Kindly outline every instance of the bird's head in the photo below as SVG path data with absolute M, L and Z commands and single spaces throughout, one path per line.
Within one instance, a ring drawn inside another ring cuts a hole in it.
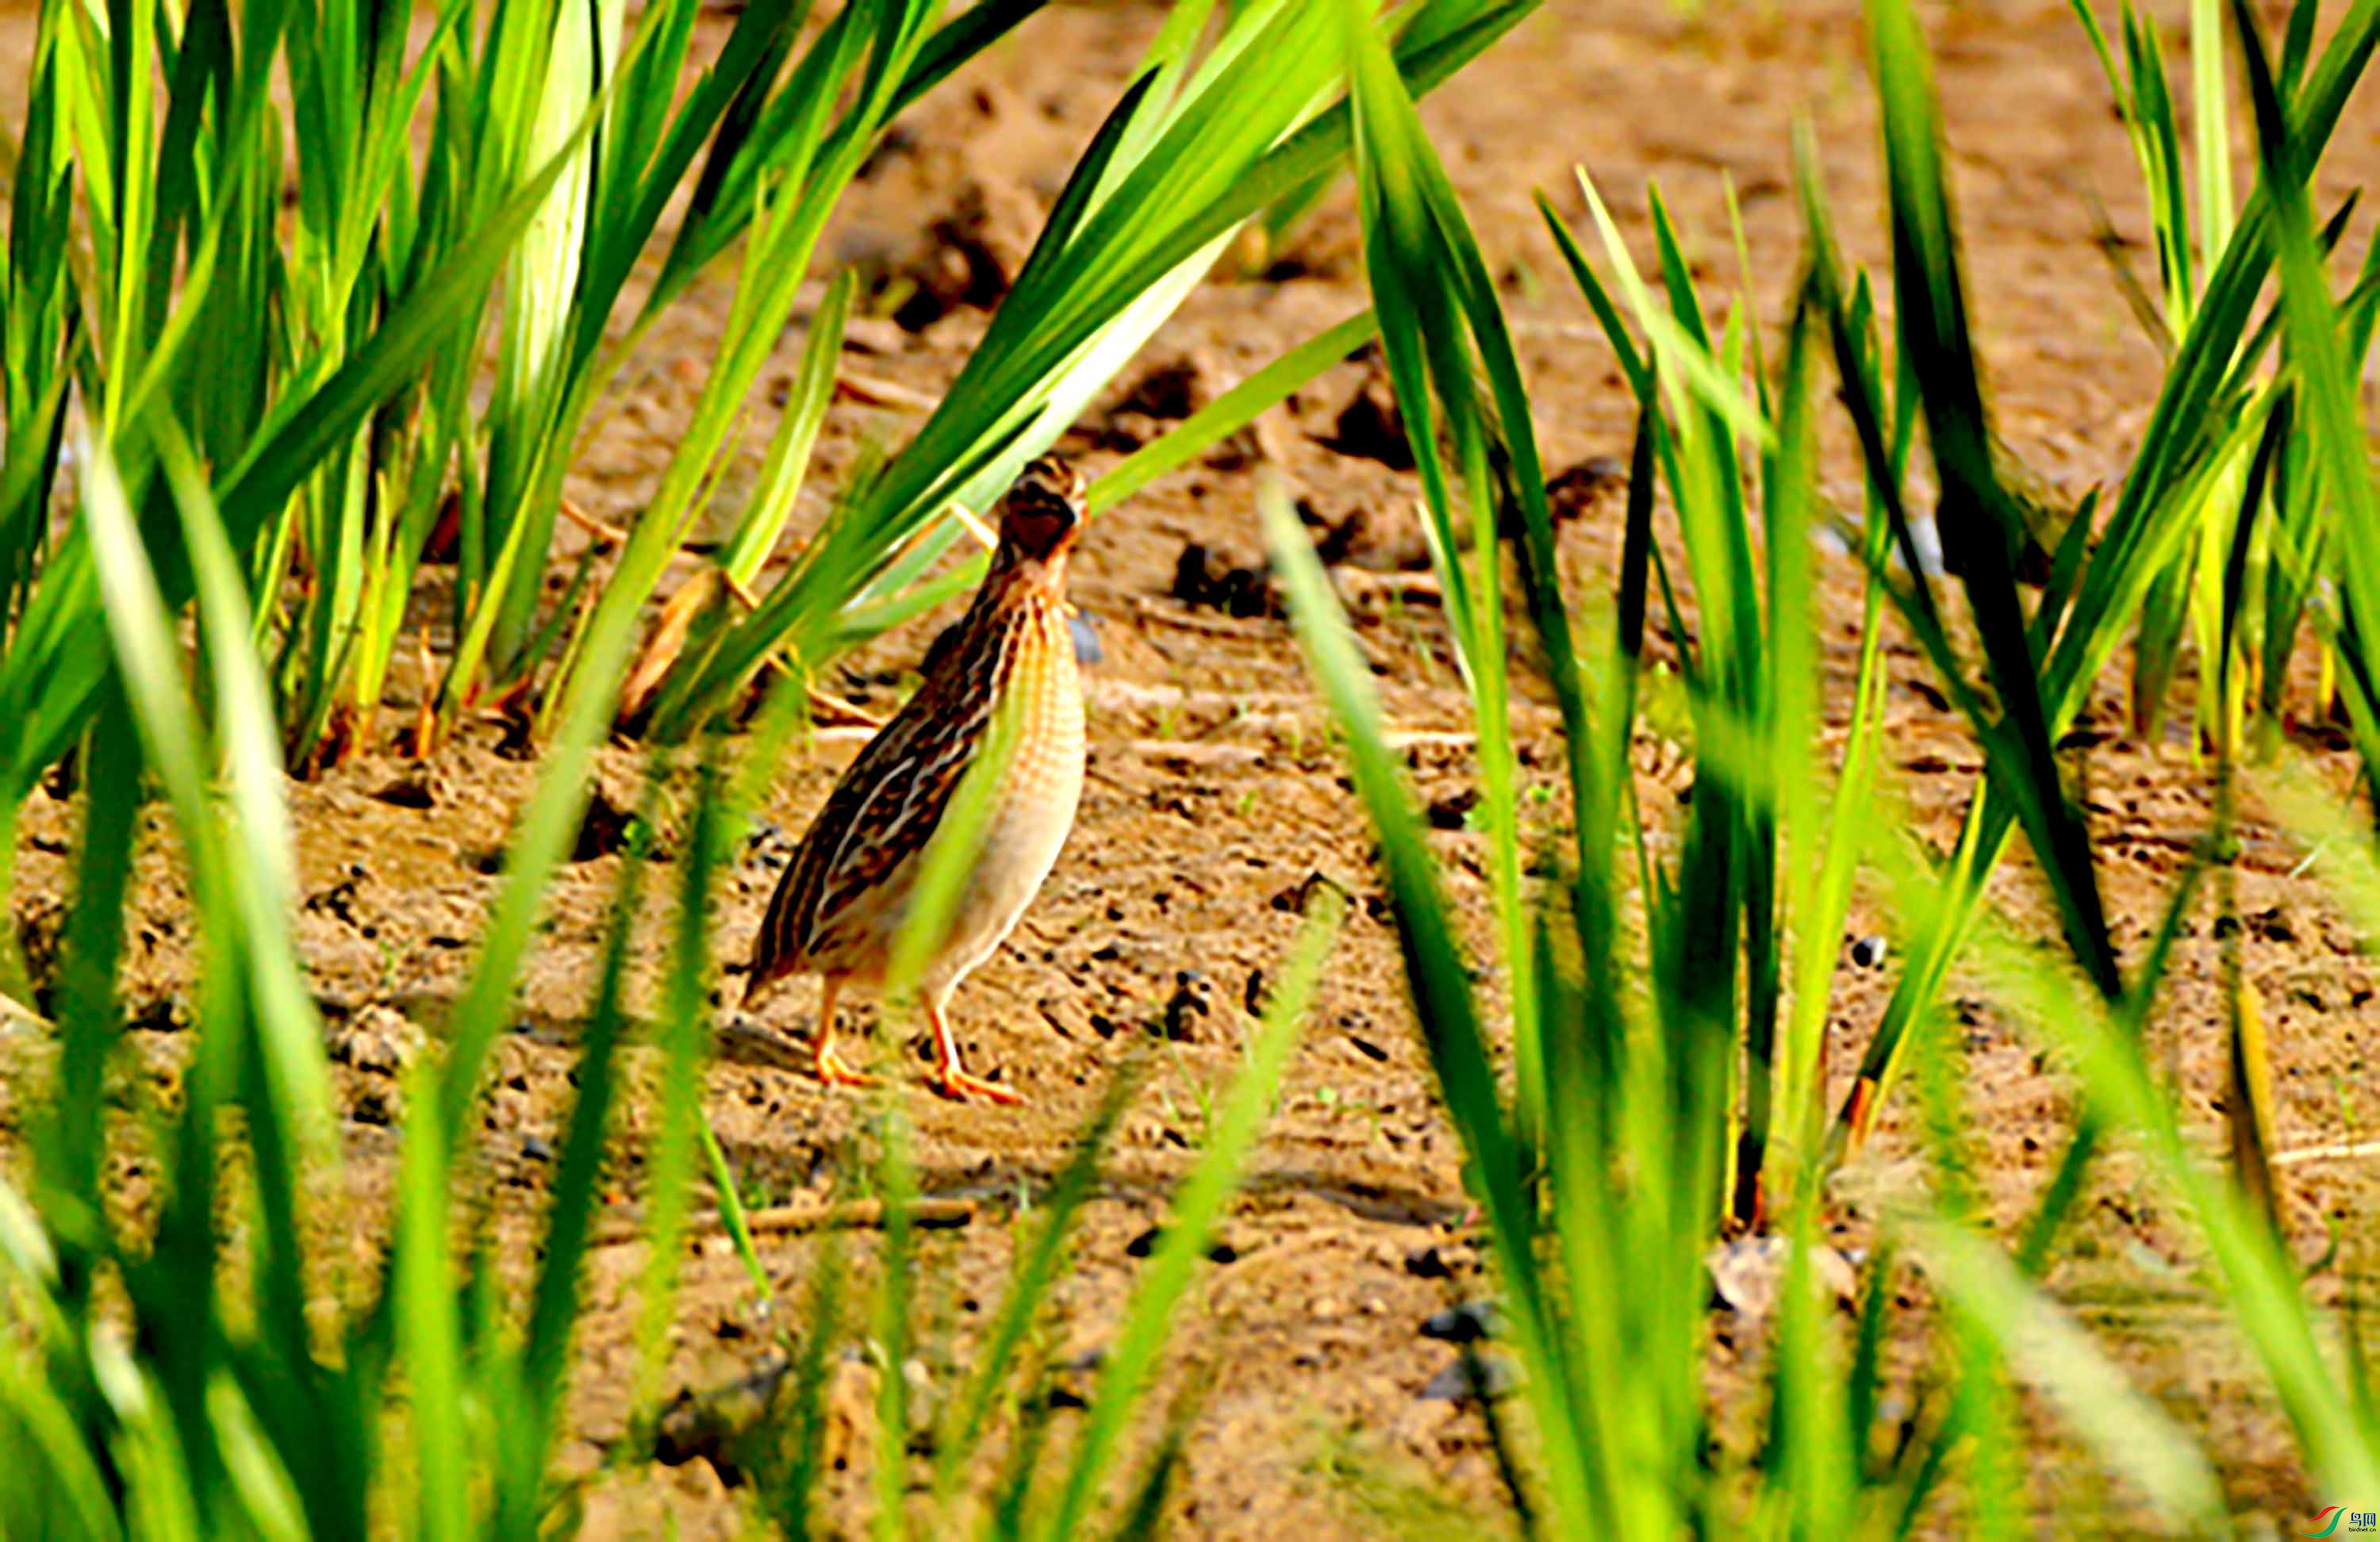
M 1050 583 L 1062 582 L 1066 558 L 1076 540 L 1085 514 L 1085 480 L 1079 469 L 1057 456 L 1044 455 L 1027 463 L 998 507 L 1002 561 Z

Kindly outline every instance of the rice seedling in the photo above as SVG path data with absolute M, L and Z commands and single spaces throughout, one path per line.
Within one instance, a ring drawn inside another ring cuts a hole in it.
M 1268 509 L 1274 557 L 1376 832 L 1415 1002 L 1494 1252 L 1527 1439 L 1489 1419 L 1524 1528 L 1539 1535 L 1668 1536 L 1746 1524 L 1790 1535 L 1906 1535 L 1948 1503 L 1981 1536 L 2031 1531 L 2004 1378 L 2022 1377 L 2176 1528 L 2219 1531 L 2228 1524 L 2206 1453 L 2131 1388 L 2096 1343 L 2033 1284 L 2103 1133 L 2147 1140 L 2158 1180 L 2182 1196 L 2222 1274 L 2222 1295 L 2278 1389 L 2308 1463 L 2325 1485 L 2369 1486 L 2375 1434 L 2360 1350 L 2325 1365 L 2307 1301 L 2251 1198 L 2269 1178 L 2252 1126 L 2232 1177 L 2210 1172 L 2147 1071 L 2139 1032 L 2195 881 L 2182 882 L 2156 943 L 2127 980 L 2109 941 L 2089 845 L 2051 747 L 2230 452 L 2259 498 L 2290 426 L 2250 390 L 2241 358 L 2255 277 L 2278 253 L 2289 339 L 2329 399 L 2330 487 L 2350 529 L 2370 486 L 2302 180 L 2371 41 L 2355 15 L 2285 108 L 2244 6 L 2237 18 L 2259 111 L 2265 173 L 2240 220 L 2207 225 L 2228 253 L 2189 321 L 2157 420 L 2095 551 L 2085 550 L 2089 508 L 2059 540 L 2043 599 L 2027 613 L 2014 570 L 2026 530 L 2000 473 L 1975 370 L 1928 57 L 1909 8 L 1880 0 L 1866 7 L 1891 197 L 1900 417 L 1887 411 L 1865 282 L 1845 288 L 1813 176 L 1803 173 L 1812 248 L 1772 382 L 1741 310 L 1714 346 L 1658 194 L 1651 200 L 1667 306 L 1640 280 L 1594 187 L 1585 188 L 1623 298 L 1618 302 L 1557 221 L 1553 230 L 1637 396 L 1641 416 L 1606 683 L 1589 686 L 1554 557 L 1521 384 L 1452 192 L 1385 75 L 1351 33 L 1370 270 L 1402 409 L 1415 431 L 1453 632 L 1479 722 L 1482 785 L 1509 775 L 1485 723 L 1508 710 L 1501 636 L 1470 608 L 1495 598 L 1497 527 L 1512 529 L 1525 601 L 1562 716 L 1577 835 L 1573 871 L 1528 899 L 1498 892 L 1515 1096 L 1500 1096 L 1486 1017 L 1362 668 L 1304 531 L 1279 498 Z M 1851 1343 L 1828 1330 L 1815 1280 L 1822 1123 L 1809 1043 L 1788 1050 L 1801 1180 L 1769 1215 L 1787 1248 L 1755 1457 L 1720 1433 L 1704 1402 L 1703 1258 L 1729 1206 L 1729 1153 L 1757 1172 L 1777 1011 L 1823 1010 L 1845 884 L 1869 866 L 1890 875 L 1914 952 L 1845 1115 L 1864 1132 L 1887 1068 L 1913 1053 L 1936 1183 L 1893 1218 Z M 1974 1212 L 1961 1092 L 1914 1002 L 1970 941 L 2024 1022 L 2074 1055 L 2086 1094 L 2082 1125 L 2034 1220 L 2011 1240 L 1990 1239 Z M 1880 600 L 1890 602 L 1985 747 L 1987 811 L 1938 875 L 1912 861 L 1868 758 L 1877 720 L 1871 683 Z M 1813 375 L 1831 352 L 1870 481 L 1865 630 L 1844 759 L 1828 777 L 1814 757 L 1815 672 L 1806 646 L 1786 637 L 1809 612 Z M 1672 493 L 1691 587 L 1658 586 L 1684 657 L 1699 767 L 1672 864 L 1655 864 L 1627 809 L 1657 475 Z M 2015 949 L 1973 883 L 2022 823 L 2064 926 L 2071 973 Z M 1963 588 L 1976 646 L 1955 645 L 1915 546 L 1901 479 L 1919 412 L 1937 468 L 1945 565 Z M 1934 1338 L 1944 1369 L 1890 1456 L 1878 1456 L 1878 1344 L 1911 1329 Z M 1892 1324 L 1887 1259 L 1914 1255 L 1945 1299 L 1940 1322 Z M 1432 434 L 1462 468 L 1477 557 L 1463 589 Z M 2237 625 L 2248 527 L 2225 526 L 2224 642 Z M 2252 1049 L 2235 1050 L 2234 1134 L 2254 1111 Z M 1746 455 L 1755 456 L 1767 583 L 1762 593 Z M 1779 964 L 1786 941 L 1825 947 L 1805 968 Z M 1621 921 L 1635 889 L 1643 953 Z
M 687 734 L 720 711 L 765 662 L 783 655 L 808 668 L 980 580 L 982 557 L 942 577 L 927 577 L 968 528 L 952 510 L 978 511 L 1065 427 L 1220 258 L 1238 229 L 1274 201 L 1326 184 L 1348 149 L 1348 105 L 1331 101 L 1337 78 L 1328 15 L 1316 7 L 1270 0 L 1236 8 L 1203 53 L 1196 47 L 1210 5 L 1179 6 L 1150 45 L 1138 75 L 1086 151 L 981 343 L 927 421 L 867 486 L 850 492 L 832 517 L 747 616 L 719 600 L 709 625 L 695 628 L 674 679 L 651 706 L 651 731 L 664 738 Z M 1243 425 L 1361 341 L 1367 323 L 1356 317 L 1303 346 L 1209 407 L 1092 489 L 1092 514 Z M 1393 32 L 1400 69 L 1423 91 L 1439 83 L 1535 8 L 1527 0 L 1428 0 L 1376 24 Z
M 1244 1050 L 1171 1066 L 1198 1088 L 1172 1192 L 1091 1362 L 1058 1363 L 1069 1275 L 1113 1147 L 1148 1075 L 1137 1056 L 1084 1101 L 1089 1116 L 1046 1170 L 1020 1170 L 1005 1282 L 973 1330 L 953 1335 L 929 1237 L 933 1133 L 888 1093 L 835 1156 L 883 1232 L 871 1247 L 828 1234 L 781 1284 L 747 1220 L 735 1148 L 710 1129 L 704 1097 L 722 887 L 753 813 L 838 652 L 934 607 L 980 577 L 957 557 L 988 495 L 1051 442 L 1251 226 L 1276 237 L 1353 168 L 1369 304 L 1264 365 L 1110 470 L 1089 493 L 1094 514 L 1183 468 L 1375 336 L 1413 452 L 1429 556 L 1468 709 L 1488 943 L 1470 935 L 1317 552 L 1283 493 L 1262 518 L 1298 638 L 1376 836 L 1387 909 L 1500 1293 L 1492 1342 L 1463 1353 L 1513 1529 L 1534 1536 L 2016 1535 L 2094 1522 L 2032 1471 L 2046 1425 L 2085 1449 L 2119 1493 L 2120 1524 L 2221 1534 L 2236 1525 L 2224 1456 L 2045 1282 L 2095 1157 L 2125 1148 L 2196 1249 L 2176 1289 L 2202 1293 L 2269 1390 L 2309 1482 L 2380 1494 L 2380 1429 L 2353 1289 L 2333 1313 L 2274 1223 L 2288 1215 L 2251 940 L 2220 956 L 2228 1148 L 2192 1123 L 2143 1050 L 2168 958 L 2205 892 L 2238 919 L 2231 849 L 2248 799 L 2279 808 L 2318 853 L 2355 926 L 2380 931 L 2371 822 L 2298 769 L 2272 728 L 2298 632 L 2319 640 L 2366 767 L 2380 763 L 2380 715 L 2359 644 L 2380 589 L 2357 390 L 2380 285 L 2335 283 L 2311 188 L 2380 26 L 2357 0 L 2325 34 L 2298 5 L 2276 53 L 2248 8 L 2192 7 L 2192 112 L 2175 105 L 2155 29 L 2128 10 L 2122 66 L 2085 12 L 2151 188 L 2168 370 L 2129 472 L 2059 530 L 2030 516 L 1980 381 L 1932 61 L 1904 0 L 1866 6 L 1871 71 L 1881 100 L 1891 302 L 1840 259 L 1805 149 L 1803 266 L 1779 324 L 1760 326 L 1747 275 L 1718 311 L 1657 188 L 1641 269 L 1601 187 L 1581 178 L 1591 230 L 1548 231 L 1635 407 L 1609 600 L 1578 584 L 1555 528 L 1527 381 L 1491 270 L 1415 103 L 1532 10 L 1526 0 L 1172 6 L 950 395 L 915 437 L 834 490 L 834 512 L 780 569 L 860 303 L 850 272 L 812 280 L 821 232 L 905 109 L 1038 7 L 1030 2 L 754 6 L 711 19 L 691 2 L 353 15 L 308 4 L 45 8 L 0 277 L 0 704 L 21 733 L 0 832 L 38 780 L 72 756 L 79 826 L 71 901 L 44 995 L 17 977 L 1 1037 L 25 1061 L 23 1160 L 0 1182 L 0 1532 L 447 1536 L 567 1530 L 577 1484 L 559 1477 L 600 1209 L 622 1141 L 639 952 L 652 960 L 650 1107 L 633 1184 L 644 1251 L 622 1376 L 632 1439 L 650 1432 L 674 1367 L 698 1187 L 769 1306 L 782 1371 L 728 1456 L 754 1478 L 748 1513 L 787 1534 L 1158 1535 L 1196 1465 L 1210 1367 L 1174 1340 L 1331 963 L 1332 917 L 1311 915 L 1258 1000 Z M 444 1046 L 405 1083 L 385 1230 L 355 1243 L 324 1034 L 300 955 L 287 782 L 369 744 L 426 595 L 446 644 L 423 683 L 413 748 L 455 737 L 473 712 L 506 703 L 541 749 Z M 620 730 L 650 735 L 663 782 L 691 787 L 672 867 L 631 842 L 605 905 L 544 1208 L 522 1288 L 506 1272 L 482 1204 L 481 1087 L 586 808 L 599 747 Z M 2122 957 L 2062 759 L 2093 679 L 2133 641 L 2137 705 L 2153 717 L 2189 637 L 2198 652 L 2212 823 L 2143 947 Z M 565 471 L 636 347 L 720 259 L 737 262 L 718 358 L 634 528 L 558 562 Z M 2034 1047 L 2071 1073 L 2072 1142 L 2017 1226 L 1993 1225 L 1985 1156 L 1938 998 L 1962 965 Z M 160 796 L 199 942 L 186 1062 L 169 1097 L 124 1094 L 120 984 L 144 802 Z M 1983 750 L 1962 834 L 1947 858 L 1921 849 L 1884 768 L 1885 654 L 1897 629 Z M 894 949 L 888 1017 L 902 1023 L 981 850 L 1009 740 L 995 723 L 927 848 Z M 1821 691 L 1821 422 L 1841 400 L 1864 484 L 1864 519 L 1836 522 L 1861 565 L 1848 707 Z M 1846 917 L 1869 885 L 1893 916 L 1900 973 L 1848 1090 L 1826 1075 Z M 1835 1250 L 1837 1167 L 1906 1082 L 1905 1139 L 1923 1160 L 1877 1220 L 1874 1252 Z M 658 609 L 651 602 L 741 451 L 742 417 L 805 309 L 791 386 L 749 490 Z M 1773 1270 L 1769 1308 L 1742 1317 L 1729 1395 L 1714 1398 L 1713 1260 Z M 2020 829 L 2065 951 L 2039 948 L 1985 895 Z M 1560 722 L 1559 791 L 1530 783 L 1512 709 L 1540 670 Z M 1674 810 L 1639 806 L 1640 729 L 1686 748 L 1692 792 Z M 2225 71 L 2236 62 L 2252 111 L 2256 176 L 2244 199 L 2228 183 Z M 839 1474 L 829 1457 L 841 1383 L 863 1368 L 868 1436 Z M 1909 462 L 1924 430 L 1945 572 L 1928 572 Z M 1334 1081 L 1309 1101 L 1391 1136 L 1386 1099 Z M 435 527 L 454 528 L 454 589 L 423 577 Z M 1195 714 L 1157 709 L 1158 742 L 1192 742 Z M 640 951 L 665 873 L 670 923 Z M 161 1176 L 128 1201 L 127 1155 Z

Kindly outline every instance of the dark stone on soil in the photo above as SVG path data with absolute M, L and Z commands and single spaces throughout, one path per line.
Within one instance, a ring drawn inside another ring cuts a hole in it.
M 1500 1309 L 1494 1301 L 1479 1300 L 1462 1303 L 1432 1315 L 1422 1323 L 1420 1330 L 1424 1337 L 1457 1344 L 1470 1343 L 1495 1337 L 1500 1325 Z
M 1469 816 L 1477 806 L 1480 798 L 1475 789 L 1465 788 L 1455 793 L 1433 799 L 1427 809 L 1427 820 L 1432 828 L 1443 831 L 1459 831 L 1467 828 Z
M 1514 1389 L 1520 1378 L 1512 1363 L 1501 1355 L 1467 1354 L 1455 1359 L 1430 1378 L 1418 1394 L 1423 1400 L 1460 1402 L 1499 1398 Z

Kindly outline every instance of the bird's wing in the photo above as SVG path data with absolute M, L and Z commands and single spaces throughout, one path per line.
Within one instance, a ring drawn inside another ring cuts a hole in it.
M 754 990 L 835 950 L 834 924 L 924 847 L 938 826 L 960 780 L 989 731 L 997 699 L 997 680 L 1008 649 L 1005 638 L 988 649 L 955 648 L 947 658 L 948 674 L 929 678 L 845 771 L 803 842 L 772 899 L 755 946 L 747 990 Z

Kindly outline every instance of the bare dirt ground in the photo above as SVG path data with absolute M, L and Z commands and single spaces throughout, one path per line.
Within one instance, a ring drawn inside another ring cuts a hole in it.
M 1141 1266 L 1129 1245 L 1160 1219 L 1250 1031 L 1245 1006 L 1284 954 L 1311 874 L 1370 895 L 1369 842 L 1284 622 L 1180 599 L 1176 566 L 1194 543 L 1224 566 L 1257 561 L 1257 477 L 1277 466 L 1365 565 L 1391 569 L 1416 550 L 1413 478 L 1326 443 L 1362 375 L 1350 364 L 1270 416 L 1256 450 L 1179 473 L 1095 525 L 1075 566 L 1075 599 L 1100 625 L 1107 661 L 1091 674 L 1091 775 L 1073 842 L 1015 939 L 962 990 L 954 1014 L 973 1065 L 1020 1088 L 1023 1110 L 953 1105 L 904 1085 L 926 1192 L 977 1201 L 974 1222 L 924 1240 L 929 1373 L 965 1359 L 1003 1286 L 1015 1197 L 1050 1179 L 1123 1056 L 1143 1053 L 1148 1069 L 1059 1292 L 1061 1354 L 1095 1350 L 1113 1329 Z M 1425 1391 L 1454 1355 L 1417 1328 L 1451 1298 L 1488 1288 L 1451 1228 L 1463 1212 L 1458 1145 L 1436 1104 L 1389 926 L 1360 908 L 1344 933 L 1228 1232 L 1233 1261 L 1204 1266 L 1152 1414 L 1191 1366 L 1210 1378 L 1171 1513 L 1182 1536 L 1354 1537 L 1379 1527 L 1347 1470 L 1376 1466 L 1475 1506 L 1499 1491 L 1477 1412 Z M 1733 179 L 1767 324 L 1779 320 L 1800 245 L 1787 176 L 1791 120 L 1809 115 L 1852 256 L 1881 259 L 1875 114 L 1853 0 L 1719 5 L 1691 19 L 1658 0 L 1558 0 L 1427 104 L 1427 120 L 1505 287 L 1552 470 L 1626 452 L 1631 410 L 1614 365 L 1529 203 L 1538 189 L 1580 220 L 1573 164 L 1590 166 L 1641 253 L 1652 177 L 1692 237 L 1713 293 L 1733 272 L 1721 191 Z M 1931 10 L 1978 316 L 2004 436 L 2070 497 L 2121 472 L 2160 373 L 2091 242 L 2087 192 L 2144 239 L 2134 164 L 2079 27 L 2057 0 Z M 302 849 L 305 959 L 340 1040 L 358 1251 L 375 1245 L 399 1139 L 390 1010 L 431 1034 L 467 977 L 512 814 L 537 769 L 496 753 L 492 732 L 443 754 L 424 780 L 385 749 L 292 790 Z M 1029 233 L 1156 25 L 1150 6 L 1056 8 L 922 106 L 839 219 L 829 257 L 898 271 L 972 198 Z M 2313 1494 L 2264 1386 L 2189 1268 L 2186 1234 L 2120 1150 L 2104 1162 L 2051 1282 L 2153 1393 L 2204 1435 L 2238 1510 L 2282 1524 L 2349 1496 Z M 2284 1151 L 2350 1140 L 2380 1018 L 2356 943 L 2285 836 L 2252 816 L 2239 885 L 2277 1055 Z M 485 1114 L 484 1164 L 500 1236 L 526 1254 L 570 1099 L 577 1025 L 620 857 L 576 862 L 559 883 Z M 598 1256 L 565 1462 L 585 1475 L 590 1534 L 726 1536 L 746 1523 L 714 1471 L 605 1455 L 630 1420 L 639 1246 Z M 785 1046 L 808 1028 L 815 995 L 798 987 L 754 1022 L 723 1006 L 708 1108 L 751 1198 L 769 1203 L 830 1195 L 868 1105 L 810 1082 Z M 1195 294 L 1122 383 L 1174 361 L 1211 393 L 1365 303 L 1352 207 L 1340 196 L 1255 265 Z M 2114 678 L 2095 703 L 2086 781 L 2119 946 L 2136 953 L 2211 812 L 2186 744 L 2131 741 Z M 1955 1018 L 1995 1215 L 2025 1214 L 2055 1163 L 2071 1119 L 2068 1087 L 1987 1001 L 1961 999 Z M 730 290 L 723 273 L 656 333 L 572 489 L 590 513 L 633 520 L 694 397 Z M 1923 835 L 1947 850 L 1981 759 L 1905 649 L 1892 656 L 1893 776 Z M 689 1254 L 666 1385 L 710 1386 L 749 1370 L 763 1342 L 736 1258 L 715 1238 Z M 1370 603 L 1360 625 L 1398 728 L 1457 735 L 1466 715 L 1435 611 Z M 828 742 L 789 763 L 721 905 L 720 955 L 741 961 L 784 855 L 855 747 Z M 2204 914 L 2183 941 L 2156 1031 L 2171 1043 L 2194 1123 L 2215 1140 L 2223 1067 L 2216 941 Z M 170 1068 L 191 941 L 164 855 L 137 898 L 131 985 L 142 1062 Z M 964 303 L 915 333 L 889 321 L 856 328 L 851 368 L 930 397 L 957 372 L 985 318 Z M 2371 1223 L 2376 1172 L 2369 1158 L 2288 1167 L 2290 1236 L 2301 1258 Z M 2044 1419 L 2033 1495 L 2047 1530 L 2098 1534 L 2141 1524 Z M 73 808 L 37 795 L 23 825 L 21 921 L 37 930 L 68 891 Z M 831 418 L 805 517 L 867 440 L 897 445 L 916 415 L 847 401 Z M 1921 1179 L 1893 1111 L 1839 1207 L 1847 1241 L 1862 1241 L 1870 1197 Z M 1844 964 L 1830 1050 L 1839 1088 L 1884 1004 L 1894 971 Z M 845 694 L 886 708 L 932 634 L 920 626 L 850 661 Z M 1617 556 L 1617 501 L 1605 498 L 1564 528 L 1565 557 L 1584 591 Z M 1856 630 L 1856 575 L 1836 561 L 1820 617 L 1838 710 Z M 2326 171 L 2334 189 L 2380 180 L 2380 118 L 2351 111 Z M 1151 431 L 1147 413 L 1095 411 L 1069 444 L 1095 472 Z M 1485 946 L 1479 838 L 1455 828 L 1435 837 Z M 799 1234 L 761 1239 L 768 1267 L 798 1303 L 821 1245 Z M 1459 795 L 1468 757 L 1457 739 L 1413 752 L 1424 796 Z M 1556 779 L 1550 712 L 1517 724 L 1533 783 Z M 2032 878 L 2012 869 L 1995 893 L 2048 936 Z M 842 1475 L 837 1523 L 857 1528 L 864 1459 Z M 641 753 L 611 750 L 605 784 L 625 803 Z M 880 1046 L 905 1085 L 921 1045 Z M 1723 1351 L 1726 1396 L 1760 1395 Z M 1662 788 L 1660 746 L 1645 745 L 1648 796 Z M 1857 489 L 1840 461 L 1829 487 L 1850 507 Z M 633 1214 L 635 1172 L 623 1167 L 615 1197 Z M 1428 1278 L 1432 1246 L 1457 1278 Z

